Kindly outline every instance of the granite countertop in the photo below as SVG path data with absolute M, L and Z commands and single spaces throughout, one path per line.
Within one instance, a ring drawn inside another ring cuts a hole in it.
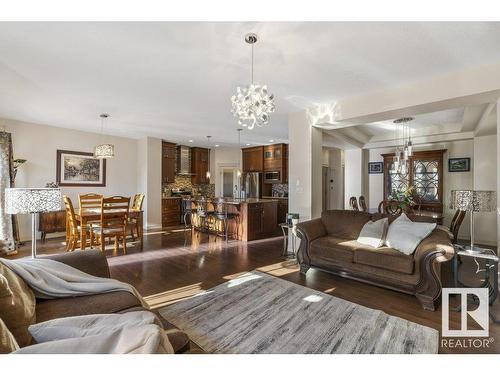
M 162 199 L 181 199 L 181 197 L 179 196 L 163 196 Z
M 281 199 L 288 200 L 288 197 L 283 197 L 277 196 L 279 197 L 267 196 L 263 196 L 263 199 Z
M 228 204 L 238 204 L 245 203 L 249 204 L 256 203 L 277 202 L 278 200 L 279 199 L 272 198 L 248 198 L 244 199 L 232 199 L 225 202 Z

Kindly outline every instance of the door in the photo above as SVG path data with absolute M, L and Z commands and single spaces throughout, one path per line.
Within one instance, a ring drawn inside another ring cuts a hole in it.
M 236 172 L 234 168 L 223 168 L 221 172 L 221 193 L 222 197 L 230 198 L 234 197 L 238 189 L 237 184 L 235 180 L 235 172 Z

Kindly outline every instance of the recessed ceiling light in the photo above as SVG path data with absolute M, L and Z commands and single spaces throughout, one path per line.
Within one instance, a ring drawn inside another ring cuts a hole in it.
M 246 143 L 246 146 L 250 146 L 251 144 L 250 143 Z
M 269 142 L 272 142 L 270 143 L 274 142 L 274 139 L 270 139 Z
M 219 144 L 215 144 L 215 147 L 219 147 Z
M 192 143 L 193 143 L 193 140 L 191 139 L 187 142 Z

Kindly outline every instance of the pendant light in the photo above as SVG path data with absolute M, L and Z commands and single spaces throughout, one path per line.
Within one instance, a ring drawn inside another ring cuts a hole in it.
M 267 125 L 271 114 L 275 111 L 274 94 L 268 94 L 267 85 L 254 84 L 254 44 L 258 42 L 258 37 L 255 33 L 250 33 L 245 36 L 245 42 L 251 45 L 252 60 L 251 64 L 251 84 L 245 87 L 237 87 L 236 94 L 231 97 L 232 107 L 231 111 L 238 120 L 238 124 L 251 130 L 256 125 L 260 127 Z
M 103 143 L 104 144 L 97 145 L 94 150 L 94 157 L 97 158 L 101 159 L 112 158 L 114 157 L 114 146 L 113 144 L 109 144 Z M 109 118 L 109 114 L 100 114 L 101 124 L 101 138 L 104 138 L 103 129 L 104 131 L 104 122 Z
M 395 125 L 395 143 L 396 147 L 394 160 L 393 163 L 393 167 L 391 171 L 393 173 L 406 175 L 408 171 L 409 163 L 409 159 L 413 154 L 413 145 L 411 139 L 411 130 L 408 123 L 415 119 L 411 117 L 404 117 L 394 120 L 393 122 Z M 402 140 L 401 146 L 399 143 L 401 138 Z
M 241 131 L 243 130 L 242 128 L 238 128 L 237 130 L 238 134 L 238 149 L 241 153 Z M 239 179 L 242 175 L 242 172 L 240 168 L 238 167 L 237 172 L 237 176 Z M 239 160 L 238 163 L 239 165 Z
M 206 173 L 206 177 L 209 181 L 211 177 L 210 168 L 210 152 L 211 154 L 210 142 L 211 136 L 207 136 L 208 152 L 208 168 Z

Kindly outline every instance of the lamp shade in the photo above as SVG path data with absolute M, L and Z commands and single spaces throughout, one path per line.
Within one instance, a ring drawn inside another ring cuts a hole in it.
M 465 190 L 452 190 L 451 194 L 450 209 L 456 209 L 471 212 L 491 212 L 496 210 L 496 191 Z
M 102 159 L 106 158 L 110 158 L 114 157 L 114 145 L 110 144 L 103 144 L 96 146 L 94 152 L 94 157 Z
M 57 211 L 61 210 L 61 191 L 57 188 L 5 188 L 5 205 L 7 214 L 22 214 L 46 212 Z

